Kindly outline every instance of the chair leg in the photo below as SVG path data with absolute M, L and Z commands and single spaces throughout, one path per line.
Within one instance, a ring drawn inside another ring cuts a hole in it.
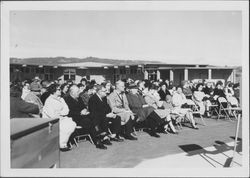
M 218 115 L 217 120 L 217 122 L 220 118 L 221 114 L 221 106 L 220 106 Z
M 206 126 L 203 116 L 200 114 L 200 117 L 202 121 L 204 126 Z
M 89 138 L 91 143 L 94 144 L 94 143 L 90 135 L 88 135 Z
M 78 143 L 76 138 L 72 139 L 74 140 L 76 147 L 78 147 Z M 79 138 L 78 136 L 77 138 Z
M 133 128 L 135 136 L 136 134 L 137 136 L 137 132 L 134 126 Z

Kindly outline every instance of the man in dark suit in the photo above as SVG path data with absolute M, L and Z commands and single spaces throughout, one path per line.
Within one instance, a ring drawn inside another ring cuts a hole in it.
M 96 88 L 96 94 L 95 94 L 91 97 L 90 98 L 88 103 L 90 115 L 90 118 L 96 130 L 100 131 L 98 132 L 103 132 L 105 135 L 103 139 L 103 143 L 106 144 L 110 145 L 110 143 L 109 138 L 110 137 L 111 142 L 112 141 L 116 141 L 120 142 L 124 140 L 120 139 L 118 135 L 120 131 L 121 125 L 121 118 L 113 113 L 111 111 L 106 99 L 106 89 L 101 85 L 97 85 Z M 108 137 L 108 133 L 109 123 L 111 123 L 112 133 L 109 137 Z
M 107 149 L 107 147 L 103 145 L 98 137 L 97 138 L 98 133 L 94 128 L 89 117 L 89 113 L 86 108 L 86 107 L 82 101 L 79 97 L 79 89 L 76 85 L 72 85 L 69 89 L 69 95 L 65 95 L 64 99 L 67 104 L 69 108 L 69 112 L 68 117 L 72 117 L 73 121 L 76 122 L 77 125 L 82 127 L 82 129 L 87 131 L 91 136 L 96 146 L 96 148 L 105 149 Z

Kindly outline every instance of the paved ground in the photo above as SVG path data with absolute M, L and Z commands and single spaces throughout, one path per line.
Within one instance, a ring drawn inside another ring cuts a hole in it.
M 69 152 L 61 153 L 61 168 L 121 168 L 144 167 L 152 166 L 156 168 L 161 167 L 183 167 L 187 166 L 195 167 L 199 166 L 222 167 L 227 167 L 231 157 L 233 148 L 233 144 L 236 127 L 237 122 L 221 119 L 218 121 L 213 118 L 209 119 L 205 119 L 206 123 L 206 126 L 198 125 L 200 129 L 196 130 L 184 126 L 179 135 L 167 134 L 161 134 L 161 138 L 156 138 L 150 137 L 146 132 L 138 132 L 138 141 L 131 141 L 127 140 L 121 143 L 113 142 L 113 146 L 109 146 L 107 150 L 101 150 L 97 149 L 88 141 L 79 143 L 79 146 Z M 240 126 L 239 140 L 237 150 L 241 153 L 241 128 Z M 241 154 L 238 154 L 237 157 L 236 166 L 241 166 Z M 173 160 L 183 160 L 178 162 Z M 198 121 L 200 123 L 199 119 L 197 117 Z
M 151 168 L 158 164 L 158 168 L 192 168 L 208 168 L 215 167 L 213 168 L 233 167 L 241 167 L 242 165 L 242 153 L 240 152 L 241 153 L 236 152 L 234 156 L 234 160 L 232 161 L 233 154 L 233 150 L 234 142 L 231 142 L 227 144 L 217 144 L 213 146 L 196 150 L 188 152 L 188 153 L 185 152 L 177 154 L 164 156 L 164 157 L 146 160 L 142 162 L 135 166 L 137 168 Z

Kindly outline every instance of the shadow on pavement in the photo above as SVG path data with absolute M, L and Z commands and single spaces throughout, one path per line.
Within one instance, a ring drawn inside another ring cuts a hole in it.
M 202 146 L 195 144 L 179 145 L 180 148 L 187 153 L 187 156 L 192 156 L 199 155 L 209 163 L 213 166 L 215 167 L 215 165 L 209 161 L 209 159 L 215 162 L 224 167 L 229 167 L 232 160 L 232 158 L 223 153 L 230 150 L 234 150 L 234 146 L 230 146 L 228 145 L 224 142 L 217 140 L 216 140 L 214 145 L 213 145 L 215 149 L 214 151 L 210 151 L 203 148 Z M 214 159 L 207 155 L 216 155 L 218 154 L 222 154 L 228 157 L 224 165 L 220 163 Z M 236 148 L 236 152 L 242 152 L 242 139 L 237 139 L 241 141 L 237 142 Z M 234 137 L 229 137 L 232 138 Z

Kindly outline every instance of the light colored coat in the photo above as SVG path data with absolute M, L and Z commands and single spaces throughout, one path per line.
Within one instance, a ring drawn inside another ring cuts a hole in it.
M 123 96 L 120 96 L 117 90 L 115 90 L 108 96 L 107 97 L 107 101 L 113 113 L 116 114 L 121 117 L 121 124 L 123 125 L 127 123 L 130 118 L 134 119 L 134 114 L 132 112 L 129 107 L 128 101 L 126 96 L 124 92 L 122 95 Z
M 72 118 L 65 116 L 68 115 L 69 111 L 68 105 L 66 103 L 63 98 L 59 97 L 60 98 L 57 98 L 52 95 L 50 95 L 46 100 L 43 110 L 43 118 L 59 118 L 59 137 L 60 147 L 62 148 L 66 146 L 70 136 L 74 131 L 76 127 L 76 123 L 72 120 Z
M 146 103 L 150 106 L 154 107 L 155 109 L 154 111 L 156 112 L 158 116 L 162 118 L 166 118 L 166 117 L 170 116 L 170 110 L 166 109 L 159 109 L 159 107 L 163 107 L 163 103 L 166 101 L 160 101 L 160 97 L 158 93 L 159 92 L 150 93 L 152 92 L 147 92 L 145 95 L 144 100 L 145 98 Z

